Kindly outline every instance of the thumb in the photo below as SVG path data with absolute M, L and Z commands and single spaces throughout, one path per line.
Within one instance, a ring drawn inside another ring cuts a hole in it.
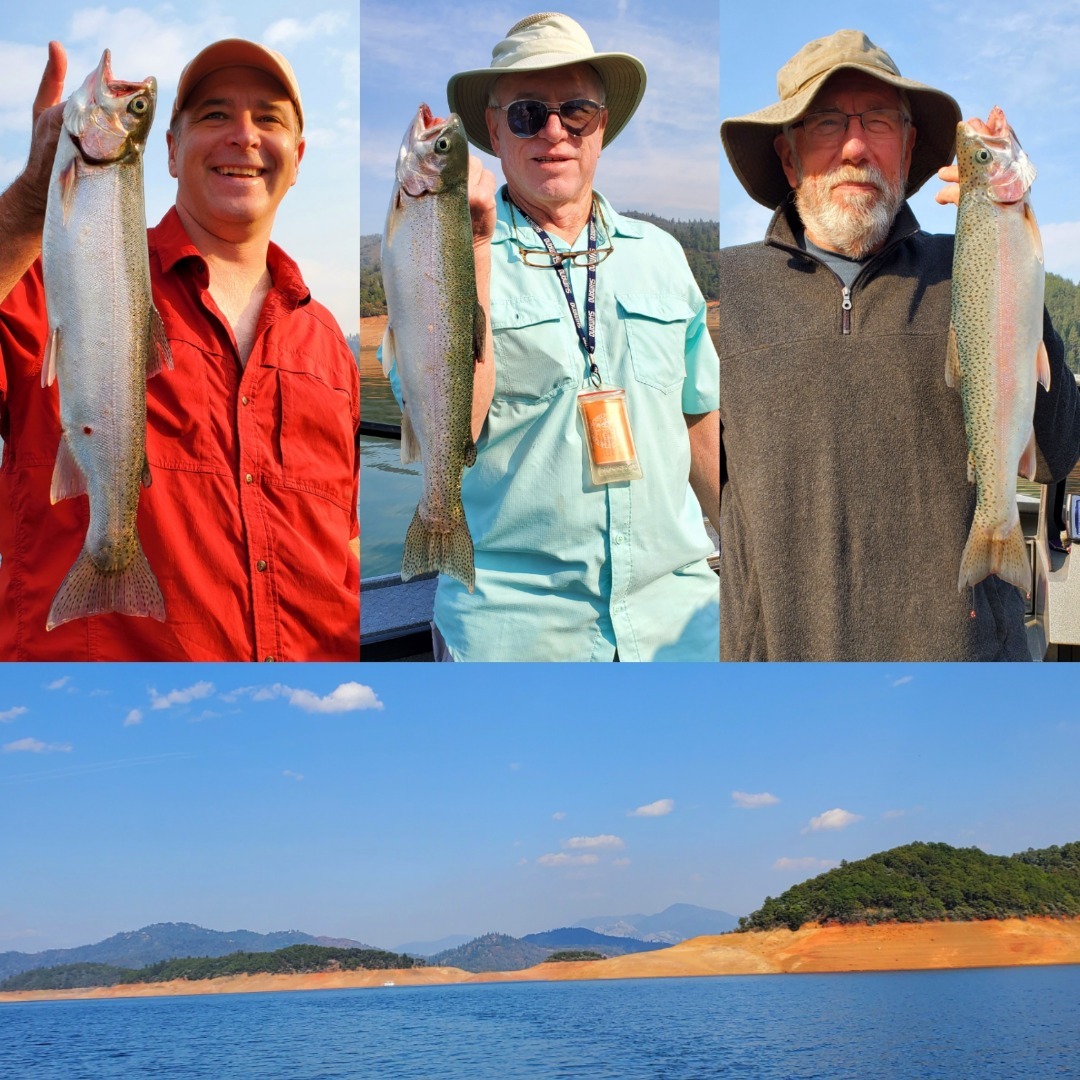
M 35 118 L 47 109 L 59 103 L 62 99 L 67 66 L 66 54 L 62 45 L 55 41 L 50 41 L 48 48 L 48 59 L 35 99 L 33 109 Z

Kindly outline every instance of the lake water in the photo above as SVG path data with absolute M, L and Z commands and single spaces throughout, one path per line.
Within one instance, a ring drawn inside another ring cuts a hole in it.
M 359 515 L 361 523 L 361 569 L 362 579 L 400 572 L 405 533 L 421 494 L 422 486 L 422 470 L 419 462 L 406 465 L 400 461 L 400 441 L 362 435 Z M 362 348 L 360 362 L 362 417 L 366 421 L 400 425 L 400 412 L 387 380 L 376 358 L 374 348 Z
M 119 1080 L 125 1078 L 348 1080 L 352 1078 L 496 1080 L 703 1080 L 709 1078 L 856 1080 L 939 1078 L 957 1080 L 1080 1077 L 1080 966 L 955 971 L 502 984 L 0 1005 L 0 1078 L 6 1080 Z

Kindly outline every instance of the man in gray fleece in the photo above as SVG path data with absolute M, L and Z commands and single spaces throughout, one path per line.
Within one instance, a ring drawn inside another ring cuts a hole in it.
M 960 394 L 945 385 L 946 342 L 950 318 L 953 236 L 924 234 L 905 200 L 953 156 L 959 109 L 951 96 L 902 77 L 890 57 L 859 32 L 846 30 L 808 44 L 779 72 L 780 101 L 749 116 L 724 121 L 721 134 L 730 165 L 752 198 L 776 210 L 764 242 L 721 251 L 720 385 L 722 434 L 721 557 L 721 655 L 723 659 L 908 660 L 1029 659 L 1024 626 L 1025 599 L 1017 588 L 992 575 L 964 594 L 957 591 L 958 567 L 974 511 L 975 487 L 967 481 L 967 448 Z M 1063 348 L 1047 317 L 1044 333 L 1051 364 L 1051 390 L 1038 389 L 1035 417 L 1039 482 L 1065 477 L 1080 456 L 1080 395 L 1063 359 Z

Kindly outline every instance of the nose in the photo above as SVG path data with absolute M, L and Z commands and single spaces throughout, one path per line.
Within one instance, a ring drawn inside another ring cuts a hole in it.
M 842 154 L 844 162 L 857 163 L 865 160 L 868 152 L 868 146 L 866 137 L 860 117 L 856 115 L 848 117 L 848 125 L 842 146 Z
M 551 143 L 555 143 L 561 141 L 564 137 L 568 137 L 569 133 L 564 129 L 558 110 L 553 110 L 549 112 L 544 125 L 538 134 Z
M 242 110 L 237 113 L 228 133 L 229 141 L 241 146 L 250 146 L 257 145 L 260 135 L 258 126 L 254 121 L 253 115 L 249 111 Z

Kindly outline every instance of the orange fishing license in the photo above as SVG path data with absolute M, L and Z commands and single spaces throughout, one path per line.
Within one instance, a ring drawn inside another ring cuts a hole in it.
M 637 456 L 627 408 L 625 391 L 620 388 L 581 391 L 577 398 L 585 434 L 592 480 L 596 485 L 642 478 L 643 474 Z

